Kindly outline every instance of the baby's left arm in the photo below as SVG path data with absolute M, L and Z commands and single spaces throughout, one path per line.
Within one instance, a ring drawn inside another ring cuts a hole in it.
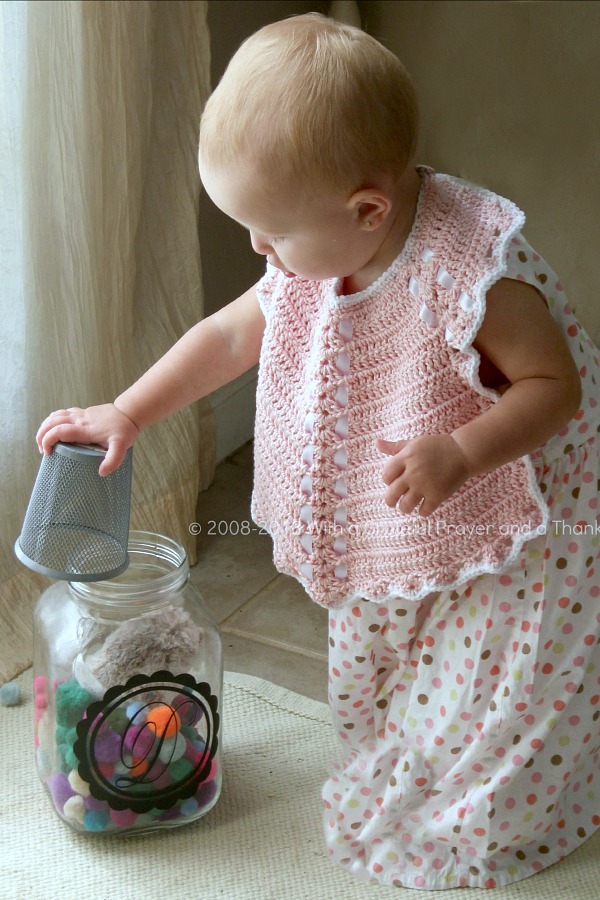
M 402 512 L 409 513 L 421 502 L 420 513 L 427 516 L 469 478 L 484 473 L 535 450 L 566 424 L 577 410 L 581 397 L 579 374 L 559 327 L 552 317 L 543 299 L 532 286 L 516 280 L 501 279 L 487 293 L 485 317 L 473 344 L 483 358 L 503 374 L 508 385 L 498 402 L 476 419 L 458 428 L 450 435 L 423 435 L 410 441 L 394 444 L 378 441 L 379 449 L 391 455 L 383 470 L 383 480 L 388 487 L 385 498 L 389 506 L 398 505 Z

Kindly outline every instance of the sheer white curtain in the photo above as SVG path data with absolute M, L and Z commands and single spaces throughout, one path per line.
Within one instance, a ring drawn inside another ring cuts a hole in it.
M 136 378 L 202 315 L 201 276 L 197 226 L 199 185 L 196 164 L 197 136 L 201 108 L 209 92 L 209 49 L 206 2 L 144 0 L 101 2 L 94 0 L 2 0 L 0 27 L 0 387 L 0 683 L 29 664 L 31 606 L 42 581 L 15 561 L 12 548 L 19 531 L 40 460 L 33 440 L 38 423 L 52 408 L 108 401 Z M 132 525 L 166 533 L 184 542 L 193 559 L 194 548 L 186 527 L 193 519 L 198 490 L 208 485 L 214 471 L 214 430 L 209 405 L 203 402 L 145 433 L 135 447 Z

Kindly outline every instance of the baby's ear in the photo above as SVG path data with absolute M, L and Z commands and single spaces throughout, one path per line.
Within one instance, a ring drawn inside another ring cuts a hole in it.
M 385 222 L 392 208 L 392 201 L 385 191 L 374 187 L 360 189 L 351 196 L 348 202 L 348 206 L 353 212 L 360 226 L 367 231 L 374 231 Z

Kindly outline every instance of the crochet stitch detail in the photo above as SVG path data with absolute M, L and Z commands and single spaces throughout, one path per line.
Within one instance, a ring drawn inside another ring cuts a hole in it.
M 252 506 L 253 518 L 273 535 L 276 568 L 299 579 L 315 602 L 332 607 L 358 596 L 380 602 L 393 595 L 417 600 L 434 590 L 453 587 L 482 572 L 499 572 L 513 561 L 525 541 L 548 524 L 548 509 L 537 487 L 533 461 L 527 456 L 468 481 L 427 519 L 386 507 L 381 472 L 384 460 L 375 447 L 375 439 L 406 440 L 424 433 L 449 433 L 487 411 L 499 395 L 481 385 L 478 375 L 479 357 L 472 344 L 485 312 L 485 293 L 504 273 L 508 245 L 524 224 L 524 214 L 508 200 L 454 178 L 420 168 L 422 184 L 414 227 L 401 255 L 377 281 L 359 294 L 340 296 L 340 280 L 319 282 L 287 278 L 270 266 L 259 286 L 259 299 L 266 321 L 259 373 L 255 443 L 255 482 Z

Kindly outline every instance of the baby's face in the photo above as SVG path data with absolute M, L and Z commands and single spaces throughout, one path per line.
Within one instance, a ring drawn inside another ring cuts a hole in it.
M 308 194 L 299 191 L 291 186 L 277 186 L 273 183 L 265 184 L 255 177 L 248 167 L 241 166 L 235 170 L 211 168 L 200 165 L 200 172 L 205 189 L 217 207 L 248 230 L 254 250 L 267 258 L 268 262 L 291 277 L 296 276 L 312 280 L 323 280 L 336 277 L 346 278 L 361 268 L 373 253 L 372 238 L 362 226 L 360 216 L 346 194 L 333 192 Z

